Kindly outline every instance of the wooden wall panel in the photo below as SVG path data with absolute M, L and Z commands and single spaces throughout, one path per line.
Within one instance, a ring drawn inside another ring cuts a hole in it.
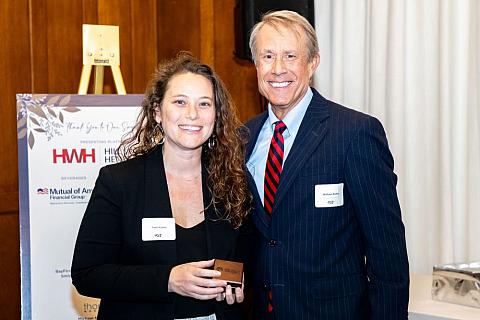
M 83 8 L 81 0 L 70 0 L 68 1 L 46 1 L 45 27 L 43 28 L 47 33 L 47 60 L 42 63 L 47 63 L 48 71 L 45 76 L 48 78 L 48 93 L 76 93 L 82 68 L 82 39 Z M 32 47 L 36 44 L 35 40 L 32 40 Z
M 17 147 L 15 93 L 20 92 L 29 92 L 31 85 L 30 69 L 29 20 L 29 13 L 28 0 L 21 1 L 0 1 L 0 78 L 2 82 L 0 89 L 0 118 L 2 122 L 0 129 L 1 142 L 0 147 L 0 273 L 0 319 L 20 319 L 20 279 L 19 256 L 19 232 L 17 208 L 18 204 L 17 160 L 16 153 Z
M 8 212 L 17 210 L 18 194 L 16 144 L 16 110 L 15 93 L 29 91 L 31 83 L 29 53 L 30 49 L 29 42 L 29 24 L 28 19 L 19 20 L 18 16 L 28 17 L 28 0 L 22 1 L 0 1 L 0 78 L 2 82 L 0 86 L 0 117 L 1 121 L 0 132 L 1 139 L 0 148 L 0 212 Z M 12 11 L 16 15 L 10 15 Z
M 0 319 L 20 319 L 20 273 L 19 250 L 19 233 L 18 214 L 15 212 L 0 214 L 0 275 Z
M 31 50 L 30 57 L 31 69 L 29 73 L 32 78 L 31 89 L 24 92 L 46 93 L 49 92 L 48 81 L 48 67 L 47 34 L 45 26 L 48 22 L 46 5 L 47 7 L 47 2 L 41 1 L 30 1 L 30 33 L 29 37 Z
M 98 0 L 98 24 L 105 25 L 115 25 L 119 26 L 120 38 L 120 67 L 126 90 L 127 93 L 133 93 L 132 88 L 132 65 L 133 63 L 131 57 L 132 46 L 131 29 L 132 28 L 130 15 L 131 9 L 131 4 L 130 0 Z M 116 93 L 116 91 L 110 67 L 105 67 L 104 93 Z M 91 77 L 91 81 L 93 84 L 93 74 Z
M 96 0 L 82 0 L 83 18 L 83 23 L 88 24 L 97 24 L 98 22 L 98 1 Z
M 200 16 L 200 0 L 178 1 L 171 0 L 167 1 L 157 0 L 157 7 L 158 31 L 158 54 L 160 59 L 169 59 L 175 57 L 178 52 L 182 50 L 189 51 L 199 58 L 201 54 L 201 46 L 199 34 L 201 29 L 200 24 L 204 22 Z
M 132 0 L 131 5 L 132 9 L 131 18 L 132 51 L 131 49 L 132 81 L 133 83 L 132 92 L 141 93 L 145 91 L 146 85 L 158 62 L 158 52 L 157 54 L 158 42 L 157 29 L 158 27 L 157 22 L 159 18 L 156 14 L 157 12 L 157 0 L 144 0 L 142 1 Z
M 235 43 L 234 20 L 234 12 L 235 0 L 226 0 L 222 1 L 215 1 L 215 18 L 216 24 L 214 33 L 215 69 L 227 86 L 237 106 L 239 118 L 244 121 L 259 113 L 262 109 L 263 100 L 258 92 L 256 72 L 253 62 L 239 59 L 234 56 Z
M 214 33 L 216 20 L 215 19 L 215 14 L 223 14 L 220 12 L 216 12 L 214 8 L 214 0 L 200 0 L 200 9 L 199 13 L 200 19 L 200 29 L 199 38 L 201 46 L 201 52 L 199 58 L 204 62 L 214 67 L 215 61 L 214 38 L 215 34 Z

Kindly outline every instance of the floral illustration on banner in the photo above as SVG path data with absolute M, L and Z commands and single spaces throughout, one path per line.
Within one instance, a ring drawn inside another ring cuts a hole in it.
M 27 138 L 30 149 L 33 149 L 35 142 L 35 135 L 44 134 L 49 142 L 53 137 L 62 135 L 62 129 L 64 125 L 64 112 L 72 113 L 80 111 L 78 107 L 68 106 L 71 96 L 69 95 L 63 97 L 59 95 L 51 97 L 47 102 L 47 95 L 29 94 L 19 94 L 17 97 L 17 138 L 22 139 L 28 134 Z M 29 128 L 26 127 L 29 122 Z

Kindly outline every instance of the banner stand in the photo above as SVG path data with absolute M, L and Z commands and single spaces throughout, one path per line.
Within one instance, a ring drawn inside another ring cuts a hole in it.
M 115 151 L 123 137 L 131 131 L 139 113 L 143 95 L 77 95 L 55 94 L 17 94 L 17 121 L 19 188 L 20 258 L 21 262 L 21 320 L 48 320 L 52 319 L 73 320 L 95 320 L 100 300 L 79 295 L 72 284 L 70 270 L 74 247 L 80 223 L 91 195 L 100 167 L 117 162 Z

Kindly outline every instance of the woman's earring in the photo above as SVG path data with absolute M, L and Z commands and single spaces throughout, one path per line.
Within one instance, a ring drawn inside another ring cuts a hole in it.
M 155 126 L 153 132 L 152 130 L 151 139 L 153 144 L 157 144 L 161 145 L 164 144 L 165 140 L 165 136 L 163 128 L 161 122 L 158 122 Z M 160 140 L 157 142 L 159 134 L 161 136 Z
M 207 145 L 209 149 L 214 149 L 216 147 L 217 143 L 216 135 L 214 134 L 213 134 L 209 137 Z

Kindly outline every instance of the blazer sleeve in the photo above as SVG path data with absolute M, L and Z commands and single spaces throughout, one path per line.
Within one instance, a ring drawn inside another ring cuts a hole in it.
M 362 230 L 366 245 L 366 254 L 367 274 L 369 281 L 368 295 L 372 310 L 372 319 L 408 319 L 409 269 L 406 247 L 404 226 L 401 219 L 401 213 L 396 192 L 396 186 L 397 178 L 393 171 L 394 161 L 389 149 L 385 133 L 381 124 L 378 120 L 369 116 L 365 121 L 359 123 L 358 130 L 352 138 L 345 163 L 346 187 L 353 201 L 353 205 Z
M 170 300 L 171 298 L 168 292 L 168 279 L 173 265 L 128 265 L 120 263 L 121 259 L 123 243 L 123 219 L 121 183 L 111 174 L 110 166 L 101 169 L 84 216 L 81 223 L 74 251 L 71 274 L 72 274 L 72 282 L 80 294 L 103 299 L 134 301 L 149 301 Z

